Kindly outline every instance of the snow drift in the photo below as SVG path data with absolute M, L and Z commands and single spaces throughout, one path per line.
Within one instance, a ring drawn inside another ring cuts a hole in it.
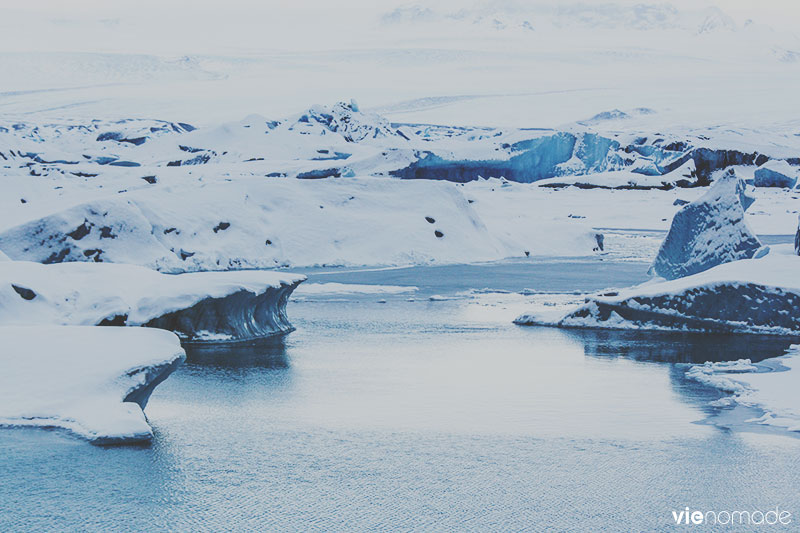
M 25 262 L 8 261 L 0 263 L 0 323 L 7 325 L 50 324 L 75 325 L 147 326 L 175 331 L 183 340 L 191 342 L 246 340 L 283 333 L 293 329 L 286 315 L 285 307 L 292 290 L 306 278 L 298 275 L 259 271 L 190 273 L 178 275 L 161 274 L 145 268 L 130 265 L 73 263 L 47 265 Z
M 675 214 L 669 232 L 663 241 L 650 272 L 667 279 L 674 279 L 698 273 L 725 262 L 752 258 L 762 245 L 744 219 L 745 210 L 753 203 L 754 198 L 746 193 L 746 183 L 730 171 L 719 179 L 704 196 L 688 204 Z
M 0 426 L 30 426 L 64 428 L 97 444 L 148 441 L 154 436 L 143 411 L 154 388 L 170 374 L 186 358 L 177 337 L 169 332 L 155 329 L 46 326 L 0 327 L 0 361 L 4 370 L 0 374 Z
M 562 316 L 526 314 L 515 319 L 516 324 L 587 328 L 671 330 L 709 332 L 765 334 L 800 336 L 800 284 L 797 273 L 800 268 L 800 258 L 777 246 L 780 251 L 759 259 L 742 260 L 723 264 L 700 273 L 676 280 L 646 283 L 639 286 L 587 298 L 584 304 Z

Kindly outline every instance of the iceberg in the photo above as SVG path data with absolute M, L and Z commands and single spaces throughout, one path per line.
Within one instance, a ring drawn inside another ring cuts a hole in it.
M 173 331 L 185 342 L 241 341 L 285 333 L 293 329 L 286 315 L 286 304 L 292 290 L 306 278 L 300 275 L 262 271 L 201 272 L 173 275 L 163 274 L 139 266 L 104 263 L 64 263 L 48 265 L 16 261 L 0 262 L 0 323 L 6 325 L 56 324 L 65 325 L 138 326 L 154 327 Z
M 546 325 L 573 328 L 639 329 L 800 336 L 800 315 L 796 312 L 800 304 L 800 282 L 797 273 L 800 268 L 800 258 L 777 245 L 776 251 L 762 258 L 741 260 L 719 265 L 706 271 L 683 278 L 667 281 L 653 281 L 634 287 L 590 297 L 578 308 L 557 316 L 529 313 L 516 318 L 515 323 L 523 325 Z
M 763 245 L 745 222 L 744 215 L 745 211 L 755 199 L 747 193 L 745 182 L 730 171 L 716 181 L 707 193 L 697 200 L 686 205 L 675 214 L 669 231 L 660 248 L 651 268 L 651 273 L 670 280 L 698 273 L 725 262 L 752 258 Z
M 3 370 L 0 374 L 0 427 L 30 426 L 65 429 L 96 444 L 113 444 L 148 441 L 154 436 L 143 411 L 155 387 L 170 375 L 185 358 L 178 338 L 170 332 L 155 329 L 60 326 L 0 326 L 0 360 Z
M 786 160 L 770 160 L 754 171 L 754 185 L 758 187 L 769 187 L 794 188 L 798 180 L 798 171 L 796 167 L 792 167 Z

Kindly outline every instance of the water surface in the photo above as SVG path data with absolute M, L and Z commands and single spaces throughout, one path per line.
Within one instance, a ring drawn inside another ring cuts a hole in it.
M 569 293 L 630 284 L 645 280 L 646 263 L 583 261 L 519 262 L 482 265 L 361 271 L 345 270 L 311 271 L 309 283 L 327 282 L 414 285 L 420 290 L 404 294 L 304 296 L 290 303 L 289 314 L 298 329 L 286 337 L 249 346 L 191 350 L 188 362 L 156 390 L 146 411 L 156 433 L 151 446 L 98 448 L 61 432 L 27 429 L 0 431 L 0 530 L 142 531 L 255 530 L 286 531 L 378 530 L 659 531 L 671 526 L 671 509 L 695 508 L 774 507 L 800 513 L 800 441 L 786 436 L 732 431 L 701 423 L 715 412 L 708 404 L 720 394 L 685 378 L 686 362 L 747 357 L 755 360 L 780 354 L 789 343 L 775 338 L 569 330 L 513 326 L 521 296 L 503 293 L 469 294 L 468 289 L 523 290 Z M 430 302 L 434 293 L 455 299 Z

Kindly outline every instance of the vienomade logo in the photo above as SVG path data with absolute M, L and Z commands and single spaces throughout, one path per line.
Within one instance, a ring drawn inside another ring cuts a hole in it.
M 792 520 L 792 513 L 776 506 L 774 510 L 764 511 L 756 510 L 752 511 L 732 510 L 710 511 L 692 510 L 688 506 L 681 510 L 671 510 L 672 517 L 677 525 L 789 525 Z

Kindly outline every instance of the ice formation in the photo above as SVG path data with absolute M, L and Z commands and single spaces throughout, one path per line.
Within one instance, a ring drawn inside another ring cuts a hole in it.
M 18 168 L 33 176 L 63 175 L 90 178 L 100 175 L 136 172 L 148 183 L 155 184 L 166 167 L 210 167 L 251 171 L 259 175 L 313 178 L 358 175 L 387 176 L 416 179 L 439 179 L 462 182 L 492 177 L 527 183 L 560 176 L 589 175 L 612 170 L 627 170 L 640 175 L 665 177 L 691 162 L 693 171 L 679 180 L 660 179 L 654 187 L 707 185 L 714 172 L 732 165 L 761 165 L 773 159 L 798 159 L 800 148 L 793 136 L 773 134 L 766 143 L 745 142 L 724 132 L 692 130 L 653 134 L 596 130 L 594 122 L 580 122 L 562 130 L 546 129 L 463 127 L 408 123 L 394 123 L 375 113 L 364 111 L 354 104 L 341 102 L 330 106 L 316 105 L 299 114 L 277 121 L 253 114 L 238 122 L 197 129 L 189 124 L 149 120 L 96 121 L 86 124 L 42 124 L 14 123 L 0 124 L 0 160 L 9 168 Z
M 170 332 L 155 329 L 58 326 L 2 326 L 0 330 L 0 360 L 3 370 L 0 374 L 0 426 L 30 426 L 64 428 L 97 444 L 149 441 L 153 434 L 143 411 L 154 388 L 171 374 L 185 357 L 178 338 Z
M 292 329 L 284 308 L 292 291 L 305 278 L 299 275 L 261 271 L 221 272 L 205 272 L 174 275 L 161 274 L 142 267 L 118 264 L 68 263 L 48 265 L 26 262 L 9 261 L 0 263 L 0 325 L 52 324 L 75 325 L 149 326 L 173 331 L 186 341 L 238 341 L 284 333 Z
M 754 185 L 758 187 L 771 187 L 794 188 L 797 183 L 798 177 L 798 169 L 792 166 L 787 162 L 783 160 L 770 160 L 754 171 Z
M 795 274 L 800 266 L 800 258 L 790 253 L 787 246 L 779 247 L 764 258 L 741 260 L 722 264 L 700 273 L 671 281 L 649 282 L 639 286 L 587 298 L 583 305 L 560 316 L 525 314 L 516 319 L 516 323 L 526 325 L 554 325 L 562 327 L 625 329 L 642 329 L 785 335 L 800 336 L 800 317 L 796 311 L 800 304 L 800 285 Z
M 728 172 L 718 180 L 704 196 L 686 205 L 675 214 L 669 232 L 663 242 L 651 268 L 651 272 L 666 279 L 674 279 L 694 274 L 726 262 L 753 257 L 763 245 L 750 229 L 744 218 L 745 211 L 755 199 L 746 192 L 746 183 L 732 172 Z

